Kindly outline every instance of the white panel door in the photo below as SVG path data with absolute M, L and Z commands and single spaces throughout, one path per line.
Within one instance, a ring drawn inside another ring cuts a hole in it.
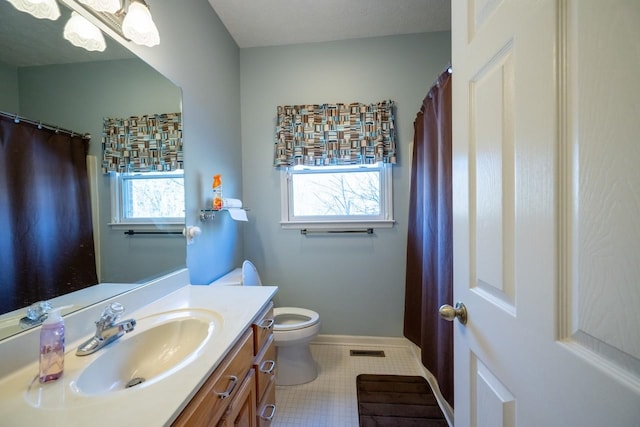
M 454 330 L 455 362 L 455 426 L 508 426 L 640 426 L 640 47 L 640 0 L 452 0 L 453 129 L 454 300 L 464 302 L 469 313 L 466 326 L 457 321 Z

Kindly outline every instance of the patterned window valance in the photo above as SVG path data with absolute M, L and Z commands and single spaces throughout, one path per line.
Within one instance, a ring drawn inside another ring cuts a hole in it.
M 102 147 L 103 153 L 103 173 L 114 172 L 142 172 L 173 171 L 183 168 L 182 124 L 181 112 L 140 116 L 133 116 L 126 119 L 104 118 Z
M 327 166 L 357 164 L 371 164 L 379 162 L 396 163 L 396 142 L 392 101 L 383 101 L 376 104 L 363 104 L 359 103 L 343 104 L 302 105 L 278 106 L 274 156 L 274 167 L 301 165 Z

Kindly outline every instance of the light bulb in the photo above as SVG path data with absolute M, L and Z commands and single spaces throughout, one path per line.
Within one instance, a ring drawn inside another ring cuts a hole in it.
M 129 6 L 122 24 L 122 29 L 125 36 L 126 37 L 137 44 L 143 45 L 151 47 L 159 44 L 160 40 L 158 31 L 153 21 L 149 10 L 147 6 L 137 1 L 133 1 Z
M 57 20 L 60 15 L 60 11 L 58 6 L 56 0 L 8 0 L 17 10 L 28 13 L 33 16 L 39 19 L 44 19 Z
M 106 47 L 105 40 L 101 31 L 84 17 L 73 11 L 69 20 L 65 26 L 63 36 L 67 40 L 76 46 L 81 47 L 89 51 L 104 51 Z

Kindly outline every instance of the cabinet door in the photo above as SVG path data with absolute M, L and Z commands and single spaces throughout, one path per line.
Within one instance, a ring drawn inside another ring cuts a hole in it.
M 174 423 L 172 427 L 189 427 L 216 426 L 233 398 L 238 395 L 239 387 L 238 382 L 243 381 L 248 371 L 252 372 L 253 348 L 252 330 L 248 330 L 232 350 L 197 393 Z M 255 388 L 253 381 L 251 387 Z
M 218 427 L 256 427 L 256 402 L 255 375 L 253 370 L 250 370 L 242 384 L 236 396 L 231 403 L 225 416 L 218 425 Z

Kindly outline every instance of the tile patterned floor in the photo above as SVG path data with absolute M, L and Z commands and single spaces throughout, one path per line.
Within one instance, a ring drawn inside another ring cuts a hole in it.
M 319 367 L 319 377 L 312 382 L 296 386 L 276 386 L 277 413 L 272 423 L 272 427 L 358 427 L 357 399 L 356 394 L 356 376 L 361 373 L 376 374 L 422 375 L 419 361 L 408 347 L 371 345 L 312 344 L 311 349 L 313 356 Z M 360 349 L 383 350 L 386 357 L 350 356 L 349 351 Z

